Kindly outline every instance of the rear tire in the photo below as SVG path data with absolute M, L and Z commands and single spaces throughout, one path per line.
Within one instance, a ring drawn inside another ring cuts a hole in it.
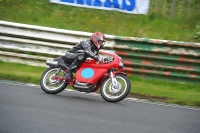
M 53 79 L 53 77 L 57 72 L 60 68 L 48 68 L 42 75 L 40 81 L 40 85 L 42 90 L 47 93 L 50 94 L 56 94 L 61 92 L 67 87 L 68 83 L 67 83 L 63 80 L 59 80 Z M 63 77 L 64 73 L 62 70 L 58 73 L 58 76 Z
M 129 79 L 125 75 L 121 74 L 116 74 L 116 79 L 118 83 L 118 88 L 114 88 L 112 84 L 111 78 L 109 77 L 106 78 L 103 83 L 100 89 L 100 91 L 102 98 L 108 102 L 112 102 L 113 103 L 118 102 L 124 99 L 129 93 L 131 88 L 131 84 Z

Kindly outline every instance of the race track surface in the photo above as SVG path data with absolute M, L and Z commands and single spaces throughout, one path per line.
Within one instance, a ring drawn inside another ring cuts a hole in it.
M 43 92 L 39 86 L 34 86 L 19 84 L 0 82 L 0 133 L 200 133 L 200 108 L 192 108 L 185 106 L 176 106 L 164 104 L 154 103 L 137 100 L 124 100 L 118 103 L 109 103 L 103 100 L 101 96 L 90 94 L 84 94 L 76 92 L 64 91 L 56 95 L 50 95 Z

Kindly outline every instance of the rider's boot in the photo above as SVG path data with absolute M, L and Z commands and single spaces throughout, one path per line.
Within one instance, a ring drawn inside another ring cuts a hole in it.
M 62 59 L 58 62 L 58 66 L 65 68 L 67 68 L 67 67 L 64 60 Z
M 72 72 L 72 70 L 76 68 L 78 64 L 77 60 L 75 59 L 70 66 L 65 74 L 64 73 L 64 78 L 68 79 L 66 80 L 71 80 Z

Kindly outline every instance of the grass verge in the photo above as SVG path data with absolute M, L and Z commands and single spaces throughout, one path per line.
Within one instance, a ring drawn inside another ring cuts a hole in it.
M 129 36 L 149 38 L 162 39 L 172 40 L 191 41 L 199 41 L 194 38 L 194 34 L 196 34 L 196 26 L 200 24 L 200 17 L 198 8 L 198 3 L 196 4 L 194 3 L 189 9 L 186 0 L 177 3 L 176 16 L 172 18 L 170 14 L 171 10 L 171 1 L 167 0 L 161 1 L 155 0 L 151 0 L 149 12 L 147 15 L 126 14 L 121 12 L 113 11 L 101 10 L 85 8 L 56 4 L 50 3 L 49 0 L 39 0 L 35 1 L 31 0 L 0 0 L 0 20 L 22 23 L 64 29 L 82 31 L 91 32 L 100 31 L 107 34 L 114 34 L 118 36 Z M 185 5 L 181 4 L 185 2 Z
M 132 77 L 129 77 L 132 86 L 130 95 L 128 96 L 132 97 L 146 99 L 153 101 L 159 101 L 169 103 L 174 103 L 182 105 L 189 105 L 193 106 L 200 107 L 200 84 L 184 83 L 180 83 L 168 81 L 151 79 L 142 78 L 134 76 L 130 76 Z M 31 66 L 23 64 L 13 63 L 6 62 L 0 61 L 0 79 L 7 80 L 18 81 L 22 82 L 27 83 L 39 84 L 39 81 L 42 74 L 46 69 L 45 67 Z

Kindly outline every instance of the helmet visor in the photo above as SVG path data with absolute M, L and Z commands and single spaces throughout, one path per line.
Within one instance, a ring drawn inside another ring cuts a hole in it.
M 105 41 L 99 40 L 98 42 L 102 48 L 105 44 Z

